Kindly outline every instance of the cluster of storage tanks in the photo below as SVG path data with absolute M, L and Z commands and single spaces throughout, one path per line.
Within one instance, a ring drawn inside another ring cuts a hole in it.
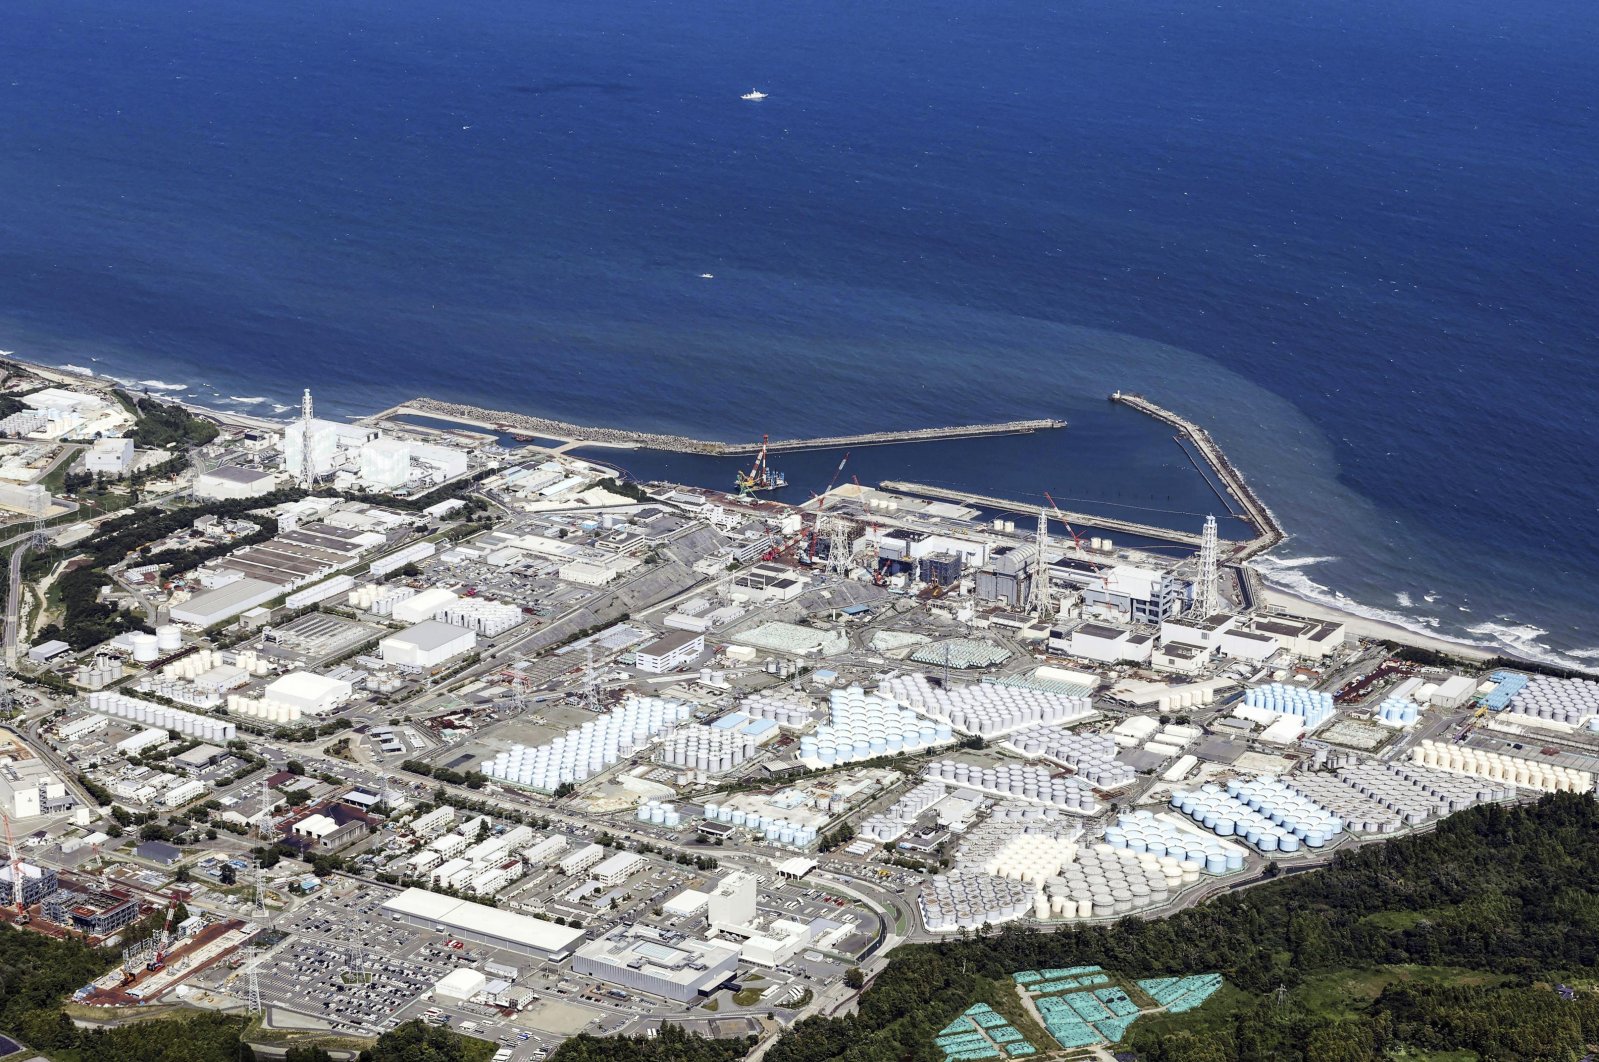
M 1511 699 L 1510 711 L 1530 717 L 1575 727 L 1599 714 L 1599 682 L 1581 679 L 1556 679 L 1545 677 L 1535 677 Z
M 1219 875 L 1243 869 L 1246 852 L 1238 845 L 1199 833 L 1164 815 L 1157 815 L 1148 811 L 1121 814 L 1115 825 L 1105 828 L 1105 843 L 1113 848 L 1152 855 L 1161 860 L 1174 860 L 1186 883 L 1196 880 L 1199 874 Z M 1162 862 L 1163 868 L 1170 869 L 1172 864 Z
M 1587 793 L 1594 791 L 1594 778 L 1589 772 L 1454 744 L 1425 740 L 1410 750 L 1412 762 L 1448 772 L 1466 774 L 1515 785 L 1551 792 L 1560 791 Z
M 758 693 L 742 700 L 739 709 L 752 718 L 773 720 L 781 727 L 796 730 L 805 727 L 811 721 L 811 707 L 809 702 L 800 695 L 789 693 L 776 694 Z
M 227 698 L 227 710 L 232 714 L 278 724 L 288 724 L 298 722 L 305 713 L 299 705 L 275 701 L 265 698 L 256 698 L 238 694 L 229 694 Z
M 963 869 L 931 877 L 924 885 L 918 898 L 924 926 L 934 932 L 978 929 L 985 925 L 1002 923 L 1024 917 L 1034 909 L 1035 887 L 1021 882 L 998 878 L 983 872 Z
M 192 681 L 225 664 L 222 652 L 209 649 L 201 649 L 163 667 L 160 672 L 166 678 Z M 268 675 L 271 670 L 268 660 L 252 650 L 243 650 L 234 654 L 233 664 L 248 675 L 256 677 Z
M 1516 798 L 1515 785 L 1446 772 L 1412 763 L 1378 761 L 1340 768 L 1336 780 L 1388 812 L 1398 816 L 1404 825 L 1416 825 L 1434 817 L 1443 817 L 1482 803 L 1500 803 Z M 1368 812 L 1360 827 L 1365 832 L 1372 832 Z M 1351 817 L 1346 819 L 1351 829 L 1356 827 Z
M 665 740 L 658 754 L 658 759 L 665 764 L 700 772 L 719 773 L 735 769 L 750 760 L 757 750 L 756 738 L 711 727 L 696 726 L 679 729 Z
M 76 669 L 75 681 L 78 686 L 90 689 L 96 689 L 123 678 L 124 668 L 120 659 L 108 656 L 97 656 L 92 663 L 82 664 Z
M 236 726 L 232 723 L 108 691 L 97 691 L 89 693 L 87 699 L 89 711 L 134 721 L 153 727 L 171 730 L 212 743 L 232 741 L 236 736 Z
M 517 744 L 480 764 L 481 772 L 491 778 L 549 793 L 562 784 L 580 782 L 607 769 L 652 740 L 668 732 L 690 717 L 691 710 L 688 704 L 667 698 L 630 696 L 612 712 L 588 721 L 547 744 L 533 747 Z
M 415 595 L 418 591 L 408 586 L 377 584 L 362 584 L 350 593 L 349 604 L 354 608 L 380 616 L 391 616 L 395 605 Z
M 1229 781 L 1225 790 L 1208 784 L 1195 791 L 1173 793 L 1172 805 L 1221 837 L 1237 836 L 1262 852 L 1297 852 L 1302 846 L 1320 848 L 1343 831 L 1343 822 L 1332 813 L 1270 775 L 1258 779 Z
M 954 740 L 950 725 L 930 723 L 886 698 L 866 693 L 858 686 L 830 692 L 830 720 L 818 726 L 814 736 L 802 736 L 800 740 L 800 758 L 810 763 L 826 766 L 850 763 L 882 756 L 922 750 Z
M 181 704 L 200 709 L 212 708 L 222 702 L 222 696 L 214 690 L 199 688 L 190 683 L 164 679 L 154 675 L 147 675 L 139 679 L 133 688 L 140 693 L 152 694 Z
M 1072 768 L 1077 776 L 1096 788 L 1112 789 L 1129 784 L 1135 779 L 1135 773 L 1131 767 L 1116 760 L 1118 745 L 1110 735 L 1077 733 L 1057 724 L 1045 724 L 1025 729 L 1011 736 L 1005 744 L 1028 757 L 1044 757 Z
M 1264 686 L 1251 689 L 1245 694 L 1244 703 L 1250 707 L 1264 709 L 1279 715 L 1288 715 L 1304 719 L 1308 727 L 1313 728 L 1332 716 L 1335 707 L 1332 694 L 1281 683 L 1273 683 Z
M 996 767 L 986 767 L 945 760 L 928 765 L 925 770 L 926 777 L 1004 797 L 1014 797 L 1052 806 L 1078 814 L 1089 815 L 1098 812 L 1099 806 L 1091 788 L 1076 779 L 1052 776 L 1048 770 L 1032 765 L 1004 763 Z
M 871 816 L 861 823 L 858 832 L 867 839 L 888 842 L 898 839 L 918 817 L 947 795 L 948 789 L 941 781 L 926 780 L 911 789 L 882 814 Z
M 681 814 L 672 804 L 656 800 L 647 800 L 639 805 L 636 811 L 636 817 L 639 822 L 662 826 L 674 829 L 680 827 L 682 819 Z
M 1398 728 L 1407 728 L 1418 722 L 1420 711 L 1419 706 L 1411 699 L 1390 696 L 1379 705 L 1376 716 L 1377 721 L 1388 726 Z
M 1093 716 L 1090 698 L 1009 685 L 986 683 L 965 685 L 947 688 L 934 688 L 920 672 L 886 677 L 879 683 L 879 693 L 892 698 L 933 719 L 947 723 L 956 731 L 988 737 L 1009 732 L 1023 726 L 1044 723 L 1068 724 Z
M 1059 874 L 1044 880 L 1041 892 L 1035 900 L 1035 917 L 1041 920 L 1080 919 L 1118 917 L 1166 904 L 1176 890 L 1198 878 L 1198 871 L 1172 858 L 1100 844 L 1080 848 L 1075 860 L 1063 866 Z
M 735 808 L 729 805 L 706 803 L 704 807 L 704 816 L 707 820 L 744 828 L 761 835 L 767 843 L 806 848 L 815 844 L 818 838 L 816 826 L 794 822 L 782 817 L 768 816 Z

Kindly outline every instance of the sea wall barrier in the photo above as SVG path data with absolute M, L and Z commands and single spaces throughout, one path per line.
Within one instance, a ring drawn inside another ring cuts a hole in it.
M 754 454 L 762 447 L 760 442 L 735 443 L 696 439 L 675 435 L 580 425 L 524 414 L 494 410 L 422 397 L 397 405 L 365 419 L 371 424 L 402 414 L 420 415 L 509 432 L 532 435 L 567 442 L 582 442 L 718 456 Z M 771 440 L 765 445 L 772 452 L 849 447 L 1027 433 L 1066 428 L 1064 419 L 1031 419 L 1005 422 L 879 432 L 800 439 Z
M 988 509 L 1036 516 L 1042 507 L 1055 519 L 1057 511 L 1037 503 L 1026 503 L 998 497 L 904 481 L 885 481 L 879 484 L 882 490 L 966 504 Z M 1197 548 L 1200 544 L 1200 536 L 1194 533 L 1095 514 L 1058 510 L 1059 514 L 1073 525 L 1136 535 L 1151 539 Z
M 1204 428 L 1138 394 L 1118 391 L 1109 396 L 1111 401 L 1126 405 L 1177 429 L 1208 464 L 1244 510 L 1245 517 L 1257 531 L 1256 536 L 1231 551 L 1229 560 L 1240 561 L 1275 547 L 1286 538 L 1286 533 L 1273 513 L 1255 493 L 1239 470 L 1230 462 L 1225 453 Z

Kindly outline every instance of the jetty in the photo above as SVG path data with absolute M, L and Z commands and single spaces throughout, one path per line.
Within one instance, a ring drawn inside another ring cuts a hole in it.
M 1244 510 L 1244 517 L 1256 530 L 1256 536 L 1231 551 L 1229 559 L 1234 562 L 1241 561 L 1272 548 L 1281 543 L 1287 536 L 1274 514 L 1255 493 L 1239 470 L 1230 462 L 1225 453 L 1204 428 L 1136 393 L 1117 391 L 1110 395 L 1110 400 L 1141 412 L 1177 429 L 1181 439 L 1186 439 L 1207 463 L 1228 492 Z
M 998 497 L 905 481 L 885 481 L 879 484 L 881 490 L 965 504 L 987 509 L 1036 516 L 1042 510 L 1055 519 L 1062 517 L 1074 527 L 1081 526 L 1134 535 L 1197 549 L 1202 541 L 1199 534 L 1107 516 L 1060 510 L 1038 502 L 1026 503 Z
M 566 445 L 587 444 L 722 456 L 755 454 L 763 447 L 761 441 L 733 442 L 694 439 L 684 436 L 581 425 L 518 413 L 492 410 L 423 397 L 413 399 L 363 419 L 363 423 L 376 424 L 402 414 L 415 415 L 552 440 Z M 1057 419 L 1031 419 L 1003 422 L 766 441 L 767 452 L 789 452 L 1020 434 L 1066 428 L 1066 421 Z

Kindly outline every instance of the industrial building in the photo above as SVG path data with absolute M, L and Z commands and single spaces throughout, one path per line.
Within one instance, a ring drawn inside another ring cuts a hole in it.
M 663 674 L 680 669 L 696 660 L 704 651 L 704 635 L 691 631 L 672 631 L 636 651 L 636 665 L 639 670 L 654 674 Z
M 396 603 L 392 607 L 392 616 L 396 621 L 408 623 L 420 623 L 435 618 L 439 612 L 457 603 L 459 599 L 457 595 L 446 589 L 435 587 L 420 592 Z
M 368 485 L 381 490 L 394 490 L 403 486 L 411 477 L 411 447 L 403 441 L 390 438 L 378 438 L 362 445 L 359 452 L 360 479 Z
M 326 714 L 347 702 L 353 693 L 353 686 L 349 681 L 328 677 L 305 671 L 295 671 L 281 677 L 266 686 L 263 692 L 264 701 L 296 707 L 304 714 L 317 715 Z
M 432 669 L 473 650 L 476 644 L 476 635 L 472 630 L 437 621 L 429 620 L 417 624 L 405 631 L 388 636 L 379 642 L 380 657 L 384 662 L 418 670 Z
M 616 927 L 601 938 L 581 945 L 572 958 L 574 972 L 628 988 L 683 1002 L 709 994 L 735 975 L 739 957 L 738 949 L 719 942 L 705 942 L 637 925 Z
M 449 934 L 460 939 L 545 960 L 563 956 L 585 935 L 583 930 L 559 926 L 541 919 L 513 913 L 411 887 L 382 904 L 382 910 L 395 920 Z
M 8 760 L 0 764 L 0 804 L 11 818 L 27 818 L 69 810 L 77 804 L 63 782 L 49 767 L 39 760 Z
M 18 867 L 21 873 L 23 903 L 29 906 L 40 902 L 57 891 L 58 883 L 56 870 L 46 867 L 42 868 L 28 862 L 19 862 Z M 16 902 L 11 865 L 0 865 L 0 906 L 6 907 L 13 906 Z
M 1151 634 L 1095 622 L 1086 622 L 1069 631 L 1052 634 L 1050 646 L 1057 651 L 1082 659 L 1108 663 L 1126 662 L 1143 663 L 1150 661 L 1154 639 Z
M 217 468 L 200 474 L 195 481 L 195 495 L 200 498 L 220 500 L 234 500 L 260 497 L 273 492 L 277 486 L 277 477 L 274 473 L 230 465 L 222 465 Z
M 282 593 L 282 588 L 276 584 L 253 578 L 240 578 L 217 588 L 200 592 L 170 607 L 171 622 L 201 628 L 208 628 L 231 619 L 255 607 L 271 601 Z
M 643 867 L 644 861 L 643 856 L 630 852 L 619 852 L 609 857 L 594 867 L 590 876 L 604 886 L 613 886 L 621 884 Z
M 102 475 L 120 478 L 128 473 L 131 469 L 134 458 L 134 441 L 130 438 L 103 438 L 94 441 L 85 457 L 85 470 L 92 475 Z

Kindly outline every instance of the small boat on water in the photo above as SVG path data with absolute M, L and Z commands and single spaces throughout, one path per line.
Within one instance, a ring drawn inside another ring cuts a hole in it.
M 767 94 L 756 89 L 752 89 L 749 93 L 743 94 L 740 98 L 747 101 L 759 101 L 767 98 Z

